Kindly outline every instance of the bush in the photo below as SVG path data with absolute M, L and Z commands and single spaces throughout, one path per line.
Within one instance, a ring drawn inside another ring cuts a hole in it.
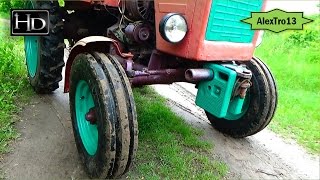
M 311 30 L 305 29 L 307 30 L 299 31 L 295 31 L 288 36 L 288 42 L 298 46 L 301 47 L 307 47 L 314 44 L 313 43 L 313 42 L 317 42 L 319 39 L 320 34 L 319 31 L 315 30 Z
M 3 0 L 5 1 L 0 1 L 0 12 L 9 13 L 9 12 L 11 8 L 16 9 L 22 8 L 24 7 L 24 3 L 27 1 L 21 0 Z
M 320 17 L 318 16 L 317 16 L 310 18 L 315 20 L 311 23 L 304 26 L 304 30 L 288 32 L 284 40 L 286 41 L 285 46 L 287 49 L 291 49 L 294 47 L 298 49 L 300 53 L 305 53 L 305 61 L 311 63 L 319 63 L 320 61 L 319 57 L 320 57 L 319 45 L 320 39 L 320 32 L 318 28 L 320 24 Z
M 7 151 L 8 142 L 13 139 L 17 137 L 17 133 L 13 126 L 16 119 L 13 115 L 18 111 L 16 104 L 16 99 L 20 101 L 23 96 L 27 91 L 29 89 L 26 74 L 26 68 L 24 64 L 23 39 L 22 37 L 9 37 L 9 24 L 3 23 L 0 22 L 0 154 Z
M 315 48 L 319 46 L 314 42 L 319 42 L 320 40 L 320 32 L 318 28 L 320 24 L 320 16 L 313 16 L 309 19 L 313 19 L 314 21 L 308 24 L 304 25 L 304 29 L 302 30 L 292 31 L 287 33 L 286 38 L 286 44 L 290 46 L 294 45 L 294 46 L 306 48 Z

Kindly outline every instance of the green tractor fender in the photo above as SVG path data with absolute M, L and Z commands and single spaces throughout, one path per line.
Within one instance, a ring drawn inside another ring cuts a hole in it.
M 87 52 L 97 51 L 107 53 L 114 53 L 125 59 L 131 58 L 134 56 L 130 53 L 125 53 L 121 52 L 121 49 L 119 44 L 118 41 L 114 40 L 114 39 L 102 36 L 89 36 L 84 38 L 77 41 L 71 49 L 70 53 L 67 59 L 65 73 L 64 91 L 65 93 L 69 92 L 70 83 L 69 80 L 70 75 L 71 67 L 76 56 L 79 54 Z

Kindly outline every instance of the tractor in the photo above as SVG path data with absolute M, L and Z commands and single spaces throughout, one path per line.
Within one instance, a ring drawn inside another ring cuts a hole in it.
M 253 56 L 255 48 L 262 42 L 261 31 L 253 31 L 249 25 L 240 21 L 251 16 L 249 13 L 263 11 L 266 1 L 262 0 L 98 0 L 64 0 L 64 6 L 53 0 L 27 0 L 25 9 L 49 9 L 49 23 L 50 33 L 46 36 L 25 36 L 24 40 L 28 77 L 31 85 L 36 93 L 51 93 L 59 87 L 59 82 L 63 79 L 62 72 L 64 68 L 64 92 L 69 94 L 70 111 L 75 141 L 81 161 L 85 170 L 91 178 L 119 178 L 128 172 L 135 158 L 138 146 L 138 122 L 132 88 L 156 84 L 171 84 L 177 82 L 193 83 L 197 89 L 196 104 L 204 110 L 212 126 L 223 134 L 236 138 L 243 138 L 257 133 L 266 127 L 273 118 L 277 104 L 277 90 L 274 78 L 266 64 L 258 58 Z

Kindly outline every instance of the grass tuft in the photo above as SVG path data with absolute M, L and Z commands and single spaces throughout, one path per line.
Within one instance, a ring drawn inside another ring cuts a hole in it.
M 212 158 L 208 157 L 208 149 L 212 148 L 212 145 L 204 141 L 200 140 L 200 136 L 203 134 L 200 130 L 193 128 L 185 123 L 182 119 L 172 112 L 169 107 L 166 106 L 166 101 L 149 88 L 144 88 L 140 89 L 135 89 L 134 92 L 138 115 L 139 127 L 139 148 L 135 167 L 131 175 L 138 174 L 139 178 L 152 179 L 161 179 L 165 178 L 172 179 L 220 179 L 224 177 L 227 171 L 226 165 Z
M 31 93 L 28 87 L 28 83 L 26 77 L 26 72 L 24 62 L 23 42 L 23 38 L 19 37 L 9 37 L 9 28 L 7 23 L 3 21 L 2 23 L 0 20 L 0 154 L 8 151 L 8 143 L 12 140 L 16 138 L 18 134 L 14 127 L 14 123 L 15 123 L 17 119 L 14 115 L 18 112 L 17 101 L 25 98 L 25 96 Z

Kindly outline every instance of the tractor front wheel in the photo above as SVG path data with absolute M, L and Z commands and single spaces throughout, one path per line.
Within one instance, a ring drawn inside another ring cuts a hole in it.
M 128 80 L 124 71 L 119 63 L 112 56 L 97 52 L 85 53 L 77 55 L 72 65 L 70 81 L 70 109 L 75 139 L 81 161 L 84 163 L 85 169 L 89 176 L 93 178 L 116 178 L 120 177 L 128 171 L 133 160 L 137 149 L 138 137 L 137 120 L 135 106 L 132 91 Z
M 247 63 L 247 67 L 252 71 L 252 85 L 246 95 L 242 111 L 239 115 L 233 115 L 229 114 L 224 118 L 218 118 L 214 116 L 207 111 L 206 114 L 213 127 L 219 131 L 223 133 L 231 136 L 236 138 L 240 138 L 252 135 L 260 131 L 266 127 L 269 123 L 273 117 L 277 104 L 277 91 L 275 81 L 270 71 L 266 65 L 259 59 L 254 57 L 252 60 Z

